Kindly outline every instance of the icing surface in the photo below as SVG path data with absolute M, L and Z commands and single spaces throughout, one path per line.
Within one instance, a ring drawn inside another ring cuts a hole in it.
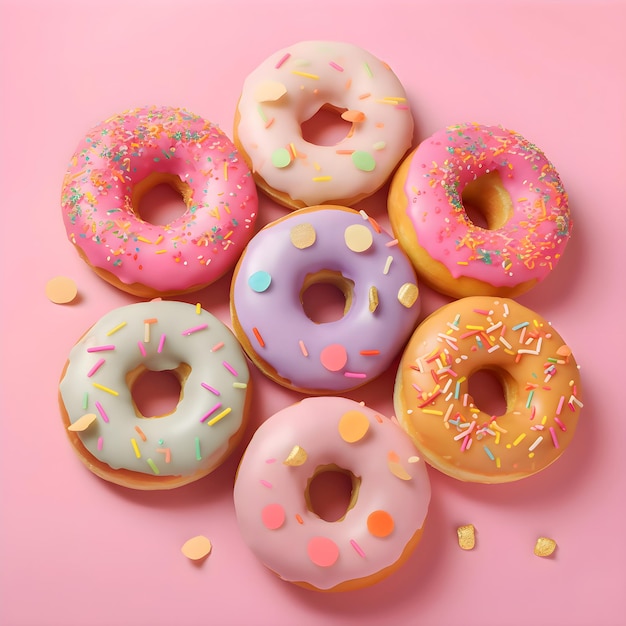
M 91 265 L 109 271 L 126 284 L 142 283 L 161 293 L 183 291 L 208 285 L 232 267 L 252 234 L 257 210 L 257 193 L 250 171 L 233 144 L 219 128 L 198 116 L 180 109 L 164 107 L 146 107 L 132 110 L 112 117 L 92 129 L 79 144 L 67 170 L 62 188 L 62 209 L 68 237 L 83 253 Z M 173 176 L 176 184 L 183 184 L 187 211 L 167 225 L 151 224 L 141 219 L 133 205 L 133 194 L 138 184 L 155 174 Z
M 72 425 L 88 413 L 97 417 L 87 429 L 79 433 L 82 443 L 91 454 L 114 469 L 122 468 L 146 474 L 167 476 L 190 475 L 216 464 L 227 451 L 229 440 L 242 426 L 249 373 L 244 354 L 231 332 L 222 322 L 198 306 L 172 301 L 151 301 L 124 306 L 105 314 L 72 348 L 67 369 L 60 383 L 61 397 Z M 174 370 L 182 364 L 189 365 L 190 371 L 182 386 L 180 400 L 174 412 L 162 417 L 143 417 L 136 413 L 126 375 L 139 366 L 154 371 Z
M 557 459 L 570 442 L 575 431 L 582 405 L 579 371 L 570 348 L 546 320 L 510 298 L 468 297 L 448 304 L 429 316 L 417 329 L 405 349 L 398 372 L 394 397 L 396 414 L 428 461 L 444 472 L 481 482 L 506 482 L 537 472 Z M 487 414 L 475 405 L 468 388 L 470 376 L 475 372 L 487 368 L 502 378 L 507 403 L 506 414 L 499 416 Z
M 243 538 L 258 558 L 284 580 L 309 583 L 319 589 L 331 589 L 345 581 L 366 577 L 396 563 L 409 541 L 424 524 L 430 500 L 430 486 L 424 462 L 417 459 L 412 441 L 393 421 L 350 399 L 335 397 L 316 397 L 306 399 L 275 414 L 263 423 L 253 436 L 240 464 L 234 490 L 236 513 Z M 305 495 L 308 483 L 319 466 L 336 465 L 361 479 L 356 502 L 340 521 L 324 521 L 308 508 Z M 296 445 L 304 452 L 305 460 L 285 462 Z
M 411 220 L 420 244 L 431 257 L 444 264 L 454 278 L 465 276 L 498 286 L 511 286 L 535 279 L 542 280 L 559 261 L 570 235 L 571 224 L 567 197 L 558 173 L 539 148 L 515 132 L 496 126 L 467 124 L 450 126 L 437 132 L 420 144 L 412 156 L 404 191 L 408 199 L 407 214 Z M 498 171 L 503 186 L 510 196 L 514 211 L 502 227 L 491 230 L 474 225 L 469 219 L 462 203 L 461 194 L 467 184 L 484 174 Z
M 362 48 L 345 43 L 321 41 L 304 41 L 273 53 L 246 78 L 238 106 L 240 121 L 236 130 L 238 140 L 252 163 L 252 169 L 270 186 L 307 205 L 327 204 L 376 191 L 387 179 L 412 142 L 413 120 L 404 88 L 390 67 Z M 334 146 L 321 146 L 305 141 L 302 136 L 301 124 L 311 118 L 326 104 L 343 112 L 342 117 L 352 123 L 352 129 L 344 139 Z
M 420 306 L 415 274 L 411 264 L 392 238 L 364 213 L 340 207 L 325 206 L 301 209 L 263 228 L 249 243 L 237 267 L 231 293 L 231 306 L 236 315 L 235 332 L 247 336 L 256 354 L 294 387 L 309 390 L 338 391 L 353 388 L 374 378 L 387 368 L 416 325 Z M 300 296 L 306 277 L 323 270 L 335 271 L 353 283 L 350 307 L 344 317 L 334 322 L 315 324 L 304 312 Z

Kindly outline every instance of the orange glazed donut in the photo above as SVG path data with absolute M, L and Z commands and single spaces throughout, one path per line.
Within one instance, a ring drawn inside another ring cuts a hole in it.
M 509 299 L 482 296 L 465 298 L 448 304 L 431 314 L 416 330 L 403 353 L 396 379 L 394 402 L 397 417 L 427 461 L 438 470 L 460 480 L 485 483 L 504 483 L 530 476 L 554 462 L 570 444 L 575 431 L 582 405 L 579 371 L 570 349 L 549 323 L 534 312 Z M 479 370 L 492 371 L 501 383 L 506 401 L 506 412 L 502 415 L 489 415 L 476 406 L 468 391 L 469 378 Z
M 143 297 L 174 295 L 198 290 L 214 282 L 234 265 L 252 234 L 257 211 L 257 193 L 250 171 L 230 140 L 218 127 L 187 111 L 168 107 L 143 107 L 116 115 L 95 127 L 80 142 L 70 163 L 63 183 L 62 202 L 63 216 L 68 236 L 81 256 L 99 276 L 124 291 Z M 166 225 L 152 224 L 142 219 L 138 212 L 141 196 L 158 184 L 168 184 L 181 194 L 188 208 L 183 214 Z
M 411 440 L 395 422 L 352 400 L 339 397 L 313 397 L 281 410 L 263 423 L 253 436 L 239 466 L 234 491 L 236 514 L 243 538 L 257 557 L 284 580 L 318 591 L 344 591 L 364 587 L 380 581 L 403 564 L 420 541 L 430 502 L 430 485 L 425 465 L 417 456 Z M 317 515 L 310 496 L 310 486 L 315 477 L 329 470 L 347 474 L 352 484 L 350 503 L 345 514 L 338 521 L 328 521 Z

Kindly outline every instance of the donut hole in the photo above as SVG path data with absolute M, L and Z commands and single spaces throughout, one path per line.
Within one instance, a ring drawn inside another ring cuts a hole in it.
M 501 416 L 506 413 L 510 404 L 511 386 L 512 379 L 509 374 L 499 368 L 484 368 L 473 373 L 468 379 L 468 393 L 472 397 L 474 405 L 482 411 L 492 416 Z
M 348 110 L 326 103 L 310 118 L 301 123 L 301 134 L 303 139 L 309 143 L 320 146 L 332 146 L 338 144 L 349 136 L 352 132 L 353 124 L 340 116 Z
M 467 217 L 475 226 L 488 230 L 496 230 L 504 226 L 513 214 L 513 204 L 509 193 L 503 186 L 499 171 L 495 170 L 480 176 L 466 185 L 462 190 L 461 199 Z
M 307 509 L 325 521 L 334 522 L 343 519 L 347 513 L 356 503 L 360 486 L 360 479 L 351 472 L 334 464 L 318 466 L 307 484 L 305 495 Z
M 300 292 L 300 299 L 304 312 L 309 319 L 317 324 L 327 323 L 340 320 L 348 313 L 352 303 L 354 282 L 346 278 L 339 272 L 331 270 L 323 270 L 319 272 L 307 274 Z
M 129 372 L 126 377 L 127 383 L 136 415 L 141 418 L 155 418 L 164 417 L 173 413 L 176 409 L 182 397 L 184 382 L 191 371 L 190 366 L 184 363 L 171 370 L 151 370 L 142 365 Z
M 188 184 L 183 182 L 177 175 L 154 172 L 134 186 L 131 201 L 135 215 L 144 221 L 154 225 L 168 225 L 180 218 L 186 213 L 191 203 L 191 190 Z

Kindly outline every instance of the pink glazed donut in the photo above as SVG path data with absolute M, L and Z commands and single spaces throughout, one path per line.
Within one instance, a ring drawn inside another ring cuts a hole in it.
M 338 397 L 315 397 L 306 399 L 275 414 L 262 424 L 253 436 L 239 466 L 234 489 L 234 500 L 238 522 L 244 540 L 261 562 L 285 580 L 310 589 L 325 591 L 344 591 L 364 587 L 380 581 L 403 564 L 420 541 L 430 501 L 430 484 L 424 462 L 418 458 L 409 437 L 395 422 L 352 400 Z M 327 470 L 347 474 L 352 483 L 351 498 L 346 513 L 338 521 L 328 521 L 317 515 L 312 504 L 309 489 L 314 478 Z
M 403 162 L 392 181 L 388 201 L 390 221 L 394 232 L 416 268 L 419 277 L 436 290 L 456 298 L 475 295 L 514 297 L 523 293 L 545 278 L 558 262 L 570 237 L 571 225 L 567 196 L 558 173 L 539 148 L 517 133 L 497 126 L 467 124 L 447 127 L 422 142 Z M 468 206 L 484 217 L 485 227 L 475 224 L 468 215 Z
M 418 289 L 413 268 L 397 243 L 363 212 L 343 207 L 327 205 L 301 209 L 267 225 L 251 240 L 236 267 L 231 288 L 231 313 L 235 334 L 254 363 L 270 378 L 282 385 L 302 392 L 320 394 L 341 392 L 361 386 L 385 371 L 415 328 L 420 308 Z M 345 299 L 344 317 L 328 323 L 316 323 L 307 316 L 302 305 L 304 292 L 315 283 L 333 284 L 343 292 Z
M 243 248 L 252 236 L 258 201 L 256 188 L 249 169 L 231 142 L 219 128 L 198 116 L 179 109 L 164 107 L 148 107 L 131 110 L 112 117 L 92 129 L 80 143 L 70 163 L 63 183 L 62 206 L 67 235 L 81 256 L 101 277 L 122 290 L 143 297 L 169 296 L 198 290 L 214 282 L 235 264 Z M 137 213 L 140 199 L 148 190 L 164 182 L 179 191 L 187 207 L 183 215 L 165 225 L 150 224 Z

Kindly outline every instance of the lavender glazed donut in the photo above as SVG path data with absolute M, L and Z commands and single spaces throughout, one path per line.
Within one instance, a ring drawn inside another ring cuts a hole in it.
M 285 580 L 310 589 L 325 591 L 345 591 L 371 585 L 383 579 L 405 562 L 421 539 L 430 501 L 430 484 L 424 462 L 417 457 L 410 439 L 395 422 L 352 400 L 336 397 L 316 397 L 306 399 L 275 414 L 263 423 L 253 436 L 239 466 L 234 491 L 236 514 L 243 538 L 261 562 Z M 344 516 L 333 522 L 320 518 L 312 505 L 309 489 L 313 478 L 328 470 L 347 474 L 352 484 L 350 504 Z
M 368 382 L 386 370 L 416 325 L 420 308 L 419 296 L 414 270 L 397 243 L 363 212 L 337 206 L 318 206 L 298 210 L 266 226 L 250 242 L 236 267 L 231 288 L 231 314 L 235 333 L 253 362 L 270 378 L 287 387 L 308 393 L 332 393 L 355 388 Z M 314 283 L 331 283 L 343 291 L 346 304 L 343 318 L 333 322 L 316 324 L 306 315 L 302 303 L 303 293 Z

